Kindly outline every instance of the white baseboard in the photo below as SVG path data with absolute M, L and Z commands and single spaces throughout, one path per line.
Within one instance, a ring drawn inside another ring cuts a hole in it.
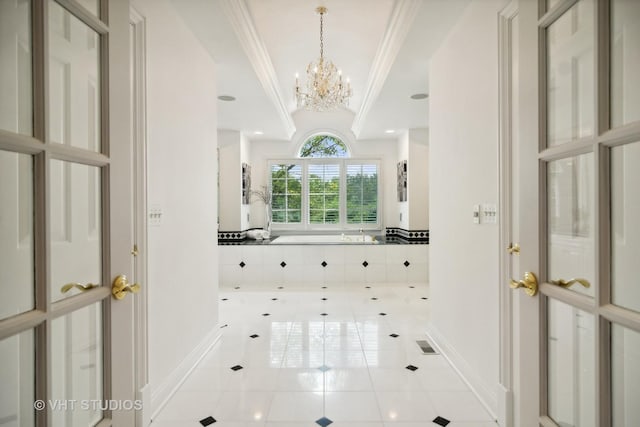
M 468 385 L 494 419 L 497 419 L 496 414 L 496 408 L 498 407 L 497 396 L 495 390 L 495 385 L 491 385 L 482 380 L 466 361 L 433 325 L 430 322 L 427 327 L 426 333 L 433 347 L 441 354 L 442 354 Z
M 164 407 L 186 379 L 189 375 L 197 366 L 207 353 L 218 341 L 222 335 L 222 331 L 217 324 L 208 335 L 203 339 L 199 345 L 195 347 L 179 365 L 160 384 L 151 391 L 150 406 L 151 420 L 155 419 Z
M 506 388 L 500 383 L 498 386 L 498 399 L 497 422 L 500 427 L 508 427 L 513 425 L 513 391 Z

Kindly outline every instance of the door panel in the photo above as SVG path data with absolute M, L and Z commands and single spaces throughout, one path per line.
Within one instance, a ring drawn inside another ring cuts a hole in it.
M 521 119 L 519 132 L 521 144 L 521 181 L 520 230 L 522 237 L 522 268 L 539 274 L 540 296 L 528 299 L 519 294 L 516 322 L 520 327 L 517 367 L 516 426 L 594 426 L 603 427 L 640 425 L 640 412 L 637 403 L 640 370 L 636 367 L 640 356 L 640 293 L 635 272 L 639 261 L 640 237 L 637 220 L 640 216 L 639 176 L 635 170 L 640 158 L 640 98 L 634 73 L 639 59 L 637 30 L 638 2 L 622 0 L 558 0 L 550 3 L 540 0 L 536 11 L 530 2 L 520 2 L 520 49 L 538 47 L 538 59 L 521 56 Z M 531 213 L 531 206 L 537 206 L 538 215 Z
M 130 170 L 128 43 L 129 3 L 98 0 L 43 0 L 0 0 L 0 193 L 0 393 L 0 424 L 10 426 L 38 426 L 135 425 L 134 402 L 134 317 L 132 296 L 112 303 L 110 286 L 119 274 L 132 275 L 132 206 Z M 111 410 L 103 401 L 130 401 Z

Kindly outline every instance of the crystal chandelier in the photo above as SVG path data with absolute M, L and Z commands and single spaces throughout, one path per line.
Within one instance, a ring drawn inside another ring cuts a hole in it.
M 320 56 L 318 60 L 309 63 L 306 70 L 307 76 L 306 91 L 302 90 L 299 84 L 299 77 L 296 72 L 295 89 L 295 94 L 298 108 L 303 107 L 308 110 L 319 111 L 326 111 L 334 109 L 340 106 L 348 106 L 349 99 L 352 95 L 351 85 L 348 77 L 344 84 L 341 71 L 329 60 L 325 60 L 324 56 L 323 33 L 323 16 L 327 12 L 327 8 L 321 6 L 316 8 L 316 12 L 320 14 Z

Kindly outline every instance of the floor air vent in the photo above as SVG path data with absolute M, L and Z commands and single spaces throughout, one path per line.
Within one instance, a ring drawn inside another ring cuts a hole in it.
M 424 354 L 437 354 L 437 353 L 427 340 L 418 340 L 416 342 Z

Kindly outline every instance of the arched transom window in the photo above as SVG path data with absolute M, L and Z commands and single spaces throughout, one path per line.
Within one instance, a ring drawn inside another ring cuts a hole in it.
M 342 158 L 349 157 L 349 153 L 346 144 L 338 138 L 334 136 L 326 134 L 320 134 L 311 137 L 305 141 L 300 150 L 299 157 L 304 158 Z

